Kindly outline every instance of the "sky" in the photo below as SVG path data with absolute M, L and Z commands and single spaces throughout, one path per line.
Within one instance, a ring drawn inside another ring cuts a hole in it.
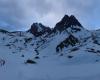
M 40 22 L 47 26 L 52 27 L 54 27 L 56 23 L 60 21 L 62 17 L 66 14 L 71 15 L 75 15 L 76 17 L 85 28 L 90 29 L 99 29 L 100 27 L 100 15 L 99 17 L 100 11 L 100 0 L 0 0 L 0 28 L 2 28 L 10 31 L 15 30 L 25 30 L 29 29 L 32 24 L 36 22 Z

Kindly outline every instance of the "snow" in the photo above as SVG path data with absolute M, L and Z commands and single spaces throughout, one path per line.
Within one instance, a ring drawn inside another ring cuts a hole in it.
M 100 50 L 99 45 L 93 43 L 92 39 L 90 37 L 87 41 L 87 42 L 81 44 L 81 46 L 79 45 L 74 46 L 80 49 L 75 51 L 71 51 L 72 48 L 74 48 L 74 47 L 64 48 L 62 52 L 60 53 L 56 53 L 56 49 L 55 51 L 57 45 L 68 37 L 68 33 L 65 32 L 60 34 L 57 34 L 54 36 L 46 39 L 48 40 L 43 44 L 38 42 L 41 41 L 41 38 L 36 38 L 32 35 L 31 34 L 26 32 L 21 36 L 17 33 L 5 34 L 0 32 L 0 60 L 5 60 L 5 64 L 1 66 L 0 67 L 0 80 L 99 80 L 100 78 L 100 57 L 98 53 L 89 52 L 88 53 L 87 48 L 92 48 L 96 50 Z M 85 31 L 87 30 L 82 30 L 82 32 L 73 33 L 73 35 L 79 38 L 79 37 L 86 38 L 91 36 L 90 32 Z M 37 45 L 36 46 L 37 42 L 39 45 L 42 44 L 41 47 L 38 48 L 39 54 L 39 55 L 36 55 L 35 49 Z M 36 64 L 25 64 L 26 60 L 27 60 L 30 59 L 36 62 Z M 27 38 L 32 38 L 32 40 L 27 43 L 25 43 L 25 39 L 29 39 Z M 40 58 L 38 59 L 34 58 L 37 56 Z M 72 58 L 68 58 L 68 56 L 73 56 Z M 59 55 L 63 52 L 63 56 Z M 10 44 L 10 47 L 5 45 Z M 19 48 L 19 47 L 23 49 L 21 51 Z M 14 42 L 17 38 L 18 41 Z M 33 47 L 31 44 L 33 44 L 34 43 Z M 24 57 L 21 56 L 24 55 Z M 4 41 L 3 39 L 4 37 Z M 12 35 L 14 36 L 11 36 Z M 16 53 L 13 53 L 14 52 Z
M 70 65 L 62 64 L 62 62 L 57 62 L 60 60 L 56 61 L 58 60 L 51 58 L 47 58 L 49 59 L 44 60 L 46 59 L 40 59 L 37 64 L 32 64 L 34 65 L 28 64 L 27 65 L 25 64 L 20 62 L 19 64 L 18 60 L 13 60 L 15 59 L 9 60 L 5 66 L 1 67 L 0 68 L 0 79 L 5 80 L 67 80 L 65 79 L 72 80 L 99 80 L 100 76 L 99 78 L 100 74 L 100 64 L 99 62 L 95 63 L 82 64 L 78 64 Z
M 8 48 L 0 46 L 0 57 L 6 61 L 6 64 L 5 65 L 0 67 L 0 79 L 3 80 L 67 80 L 65 79 L 70 80 L 98 80 L 100 79 L 99 75 L 100 77 L 100 62 L 91 61 L 91 60 L 88 63 L 87 62 L 88 60 L 85 63 L 81 61 L 80 63 L 76 60 L 79 59 L 84 61 L 85 60 L 81 58 L 85 58 L 87 59 L 90 57 L 88 56 L 92 57 L 91 59 L 92 59 L 96 58 L 96 55 L 87 53 L 87 54 L 84 55 L 84 54 L 81 50 L 79 54 L 77 54 L 73 53 L 77 56 L 75 58 L 69 59 L 65 56 L 63 57 L 56 55 L 47 56 L 43 57 L 45 55 L 40 55 L 39 57 L 41 58 L 38 60 L 33 59 L 38 63 L 36 64 L 24 64 L 24 61 L 28 58 L 32 58 L 32 54 L 29 53 L 32 51 L 25 51 L 24 55 L 26 55 L 27 56 L 23 59 L 20 55 L 19 57 L 20 54 L 12 54 Z M 83 55 L 83 56 L 82 57 L 82 53 Z M 31 56 L 28 56 L 29 55 Z M 34 58 L 34 55 L 33 56 Z

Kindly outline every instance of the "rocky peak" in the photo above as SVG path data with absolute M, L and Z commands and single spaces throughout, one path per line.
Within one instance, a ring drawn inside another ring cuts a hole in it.
M 34 23 L 31 25 L 31 29 L 28 31 L 30 32 L 35 36 L 37 37 L 42 36 L 42 35 L 50 32 L 52 30 L 50 28 L 45 26 L 40 23 Z
M 68 21 L 69 17 L 70 16 L 66 15 L 62 18 L 61 22 L 57 23 L 60 24 L 64 24 Z
M 66 24 L 70 27 L 71 26 L 78 26 L 82 27 L 82 26 L 79 21 L 78 21 L 74 15 L 71 15 L 69 18 L 69 19 L 68 23 L 70 24 Z
M 58 31 L 57 30 L 61 32 L 66 29 L 70 27 L 73 28 L 73 27 L 76 28 L 83 27 L 82 26 L 79 21 L 78 21 L 74 15 L 68 16 L 69 15 L 65 15 L 60 22 L 57 23 L 54 29 L 54 32 Z M 78 26 L 79 27 L 77 27 L 77 26 Z

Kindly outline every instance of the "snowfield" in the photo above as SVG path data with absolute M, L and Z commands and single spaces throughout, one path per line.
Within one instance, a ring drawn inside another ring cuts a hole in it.
M 75 60 L 79 58 L 80 56 L 81 59 L 81 56 L 78 55 L 80 54 L 77 54 L 78 58 L 74 58 L 74 57 L 71 59 L 66 58 L 68 57 L 62 57 L 57 55 L 47 56 L 43 57 L 41 54 L 40 59 L 33 59 L 38 63 L 36 64 L 25 64 L 24 61 L 25 59 L 20 56 L 16 54 L 10 54 L 11 52 L 4 47 L 0 47 L 0 57 L 6 61 L 5 65 L 0 67 L 0 79 L 3 80 L 99 80 L 100 78 L 100 62 L 96 62 L 95 59 L 97 59 L 98 55 L 97 57 L 93 54 L 92 55 L 88 53 L 87 54 L 92 57 L 92 58 L 88 60 L 87 59 L 85 63 L 84 60 L 85 59 Z M 82 60 L 83 60 L 83 62 L 81 61 L 81 63 L 78 61 Z M 82 57 L 82 58 L 87 58 L 87 57 L 83 56 L 85 57 Z M 27 55 L 27 51 L 25 54 Z M 93 57 L 91 56 L 95 56 L 96 57 Z M 95 60 L 92 60 L 93 59 Z

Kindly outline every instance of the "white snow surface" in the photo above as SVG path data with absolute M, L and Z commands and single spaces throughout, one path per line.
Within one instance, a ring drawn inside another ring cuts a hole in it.
M 59 53 L 57 54 L 55 50 L 56 46 L 59 42 L 63 41 L 68 34 L 65 34 L 63 33 L 52 38 L 48 39 L 48 43 L 46 43 L 41 47 L 39 49 L 39 53 L 41 54 L 37 55 L 36 56 L 36 52 L 34 50 L 36 45 L 32 46 L 31 44 L 36 43 L 41 39 L 39 38 L 34 38 L 30 33 L 26 33 L 22 36 L 16 35 L 17 34 L 13 33 L 14 36 L 9 35 L 4 33 L 0 33 L 0 60 L 5 60 L 5 64 L 1 66 L 0 67 L 0 80 L 100 80 L 100 58 L 99 54 L 86 51 L 88 47 L 89 48 L 92 48 L 96 50 L 100 50 L 100 49 L 99 45 L 93 43 L 91 39 L 91 38 L 85 43 L 80 47 L 78 46 L 74 46 L 79 48 L 79 50 L 71 52 L 72 47 L 68 49 L 65 49 L 61 52 L 64 53 L 61 57 Z M 36 62 L 36 64 L 25 64 L 26 59 L 30 59 Z M 33 39 L 27 43 L 25 43 L 24 39 L 28 39 L 31 38 Z M 73 58 L 68 58 L 68 56 L 73 56 Z M 38 59 L 34 58 L 37 56 L 40 58 Z M 11 46 L 7 45 L 10 44 Z M 90 36 L 89 32 L 87 35 L 89 34 Z M 76 34 L 75 34 L 76 36 L 78 35 Z M 21 56 L 24 55 L 24 57 Z M 78 34 L 80 34 L 79 32 Z M 46 48 L 43 48 L 44 47 Z

